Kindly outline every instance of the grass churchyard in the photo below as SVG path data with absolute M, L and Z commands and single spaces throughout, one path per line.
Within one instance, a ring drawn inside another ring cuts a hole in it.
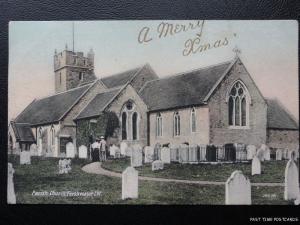
M 84 172 L 81 168 L 85 165 L 91 162 L 84 159 L 73 159 L 70 172 L 66 174 L 59 174 L 58 164 L 59 158 L 45 158 L 31 157 L 31 165 L 19 165 L 19 156 L 14 155 L 10 155 L 8 161 L 12 163 L 15 170 L 14 181 L 17 203 L 34 204 L 128 204 L 225 204 L 225 185 L 216 185 L 175 183 L 151 181 L 139 180 L 138 199 L 132 199 L 122 200 L 121 196 L 122 188 L 122 182 L 120 178 L 88 173 Z M 250 178 L 251 183 L 265 183 L 269 182 L 276 183 L 284 183 L 284 170 L 286 165 L 286 161 L 270 161 L 262 163 L 262 174 L 259 176 L 251 176 L 251 164 L 233 164 L 213 165 L 206 164 L 192 165 L 169 164 L 165 166 L 164 170 L 152 172 L 150 165 L 146 165 L 136 168 L 141 176 L 193 180 L 219 181 L 225 182 L 232 172 L 237 169 L 242 171 L 246 176 Z M 252 204 L 292 204 L 292 202 L 284 200 L 284 186 L 252 186 L 251 190 L 252 200 Z M 119 159 L 117 160 L 108 160 L 101 166 L 107 170 L 121 172 L 130 164 L 128 159 Z M 97 193 L 92 196 L 80 196 L 72 194 L 77 192 L 82 193 Z M 67 196 L 62 193 L 69 193 Z

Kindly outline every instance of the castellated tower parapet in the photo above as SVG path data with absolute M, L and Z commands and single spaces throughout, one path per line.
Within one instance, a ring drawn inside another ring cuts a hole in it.
M 92 49 L 88 52 L 85 57 L 83 52 L 75 52 L 68 50 L 66 45 L 66 49 L 59 53 L 57 53 L 55 49 L 54 60 L 55 86 L 55 92 L 57 93 L 65 91 L 88 83 L 96 79 L 94 72 L 94 53 Z

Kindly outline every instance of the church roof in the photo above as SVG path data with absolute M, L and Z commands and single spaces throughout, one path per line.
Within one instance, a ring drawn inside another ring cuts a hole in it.
M 11 125 L 14 132 L 15 136 L 17 140 L 17 141 L 26 142 L 35 142 L 34 136 L 30 127 L 30 124 L 26 123 L 19 123 L 11 122 Z
M 298 130 L 298 124 L 295 120 L 291 115 L 279 101 L 275 99 L 266 99 L 268 107 L 267 108 L 267 128 L 272 129 L 287 129 Z
M 147 82 L 144 86 L 139 93 L 147 105 L 150 111 L 161 110 L 179 107 L 184 107 L 194 105 L 205 104 L 205 97 L 209 95 L 210 92 L 217 83 L 224 75 L 230 66 L 232 65 L 233 61 L 228 62 L 194 70 L 165 78 L 158 79 Z
M 140 71 L 142 67 L 137 67 L 139 68 L 136 68 L 119 73 L 106 77 L 102 78 L 101 81 L 105 84 L 107 88 L 111 88 L 124 85 L 132 79 L 138 71 Z
M 33 101 L 15 120 L 16 123 L 28 123 L 32 125 L 37 125 L 51 123 L 59 121 L 63 117 L 67 111 L 71 109 L 73 105 L 77 102 L 81 95 L 85 93 L 92 84 L 87 85 L 72 89 L 71 90 L 54 95 Z
M 103 111 L 107 105 L 117 94 L 120 90 L 121 89 L 115 89 L 115 88 L 111 90 L 107 90 L 104 92 L 97 94 L 89 103 L 79 114 L 76 118 L 76 120 L 93 117 L 99 115 L 99 113 Z

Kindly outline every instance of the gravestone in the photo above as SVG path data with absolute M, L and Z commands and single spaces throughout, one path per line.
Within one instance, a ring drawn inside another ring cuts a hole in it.
M 198 146 L 194 144 L 190 145 L 189 146 L 189 154 L 188 159 L 189 157 L 189 162 L 192 163 L 198 162 L 197 156 Z
M 152 164 L 152 171 L 163 170 L 164 168 L 164 163 L 160 160 L 155 160 L 157 161 L 153 161 Z
M 132 167 L 127 167 L 127 168 L 122 174 L 122 199 L 131 199 L 138 198 L 138 171 L 136 170 Z
M 160 160 L 161 158 L 161 144 L 160 143 L 156 143 L 154 147 L 154 156 L 153 160 Z
M 13 175 L 14 173 L 15 172 L 11 163 L 8 163 L 8 172 L 7 189 L 7 203 L 10 204 L 16 204 L 16 197 L 14 189 Z
M 74 144 L 72 142 L 68 142 L 66 145 L 66 157 L 69 158 L 74 158 L 75 156 L 75 151 Z
M 164 163 L 170 164 L 171 160 L 170 149 L 167 147 L 165 147 L 161 149 L 161 161 Z
M 252 158 L 252 170 L 251 174 L 254 175 L 261 174 L 261 163 L 257 156 L 254 156 L 253 160 Z
M 87 159 L 85 158 L 87 158 L 87 147 L 83 145 L 82 144 L 79 148 L 79 158 Z
M 179 146 L 175 144 L 170 144 L 170 157 L 172 162 L 178 162 L 179 160 Z
M 31 156 L 37 156 L 38 154 L 38 149 L 36 144 L 31 144 L 30 147 L 30 152 Z
M 277 149 L 276 152 L 276 160 L 282 160 L 282 150 L 281 149 Z
M 179 147 L 179 162 L 183 163 L 187 163 L 189 159 L 188 156 L 189 158 L 188 152 L 189 154 L 189 146 L 185 144 L 180 144 Z
M 199 146 L 199 161 L 206 161 L 206 157 L 207 145 L 201 144 Z
M 260 148 L 261 149 L 263 150 L 264 154 L 264 160 L 269 161 L 270 159 L 270 150 L 268 146 L 264 144 L 262 144 Z
M 252 160 L 256 154 L 256 146 L 254 145 L 248 145 L 247 148 L 247 160 Z
M 264 150 L 260 148 L 259 150 L 258 148 L 258 152 L 257 150 L 256 155 L 261 162 L 263 162 L 265 158 L 264 151 Z
M 294 162 L 294 158 L 293 158 L 289 160 L 286 166 L 285 173 L 285 180 L 284 195 L 284 199 L 286 200 L 297 199 L 299 196 L 299 178 L 298 169 L 296 163 Z
M 20 154 L 20 165 L 30 165 L 31 163 L 31 156 L 30 151 L 21 151 Z
M 113 144 L 112 147 L 111 145 L 109 150 L 110 156 L 111 156 L 115 158 L 117 158 L 117 156 L 120 151 L 120 150 L 117 146 Z
M 251 205 L 251 184 L 249 180 L 243 175 L 242 171 L 236 170 L 231 175 L 228 179 L 225 184 L 225 204 L 228 205 Z
M 126 155 L 126 150 L 128 146 L 126 142 L 121 142 L 120 145 L 121 155 Z
M 131 157 L 133 149 L 131 146 L 128 146 L 125 150 L 125 155 Z
M 63 174 L 67 173 L 66 174 L 70 172 L 71 170 L 71 159 L 60 159 L 59 162 L 59 174 Z
M 146 146 L 144 149 L 145 155 L 144 162 L 147 163 L 151 163 L 153 161 L 154 153 L 154 148 L 150 146 Z
M 132 150 L 131 161 L 131 167 L 137 167 L 142 166 L 142 147 L 138 145 L 134 145 L 136 146 L 133 146 Z

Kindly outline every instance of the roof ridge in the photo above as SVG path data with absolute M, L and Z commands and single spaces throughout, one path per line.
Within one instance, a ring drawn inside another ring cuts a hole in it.
M 142 89 L 139 91 L 142 91 L 146 85 L 147 82 L 148 85 L 148 83 L 161 80 L 166 79 L 175 78 L 179 76 L 187 75 L 187 73 L 191 73 L 197 71 L 211 68 L 212 67 L 219 66 L 223 64 L 232 63 L 233 61 L 234 60 L 231 60 L 227 61 L 220 63 L 215 64 L 203 67 L 191 69 L 191 70 L 186 71 L 173 74 L 170 74 L 163 77 L 147 81 Z
M 77 87 L 61 92 L 55 94 L 51 94 L 47 96 L 41 98 L 37 98 L 34 100 L 38 101 L 48 98 L 62 94 L 76 90 L 84 87 L 90 85 L 90 86 L 94 84 L 97 80 L 97 78 L 95 81 L 81 86 Z
M 107 76 L 100 78 L 99 78 L 100 80 L 116 76 L 126 72 L 128 72 L 132 70 L 138 70 L 144 67 L 146 65 L 144 64 L 137 66 L 130 69 L 123 70 L 119 72 L 111 74 Z

